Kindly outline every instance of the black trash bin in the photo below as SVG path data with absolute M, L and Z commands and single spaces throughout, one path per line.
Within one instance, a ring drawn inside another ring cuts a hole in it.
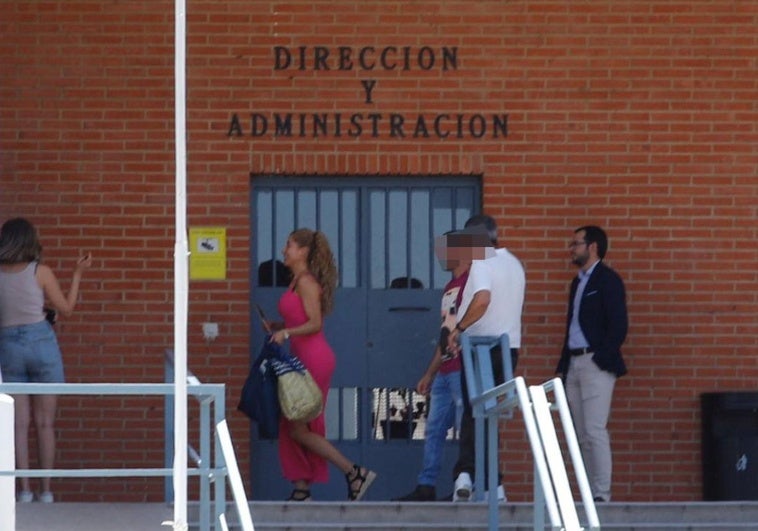
M 701 394 L 702 422 L 702 445 L 703 497 L 705 501 L 750 500 L 758 500 L 758 392 L 719 392 Z

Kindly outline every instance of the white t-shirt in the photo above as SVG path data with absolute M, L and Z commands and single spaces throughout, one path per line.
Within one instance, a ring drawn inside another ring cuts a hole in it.
M 521 338 L 521 317 L 525 293 L 525 273 L 521 262 L 505 248 L 496 249 L 495 256 L 482 260 L 474 260 L 471 266 L 468 280 L 465 286 L 460 307 L 457 316 L 458 322 L 464 316 L 477 291 L 486 290 L 490 292 L 490 303 L 484 315 L 476 322 L 468 327 L 466 332 L 474 336 L 498 336 L 508 333 L 511 348 L 520 348 Z

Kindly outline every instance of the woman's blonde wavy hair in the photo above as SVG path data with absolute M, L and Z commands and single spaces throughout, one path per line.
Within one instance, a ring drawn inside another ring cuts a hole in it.
M 309 248 L 307 263 L 309 272 L 314 275 L 321 287 L 321 301 L 322 311 L 325 316 L 333 310 L 334 297 L 338 279 L 338 273 L 334 257 L 327 239 L 322 232 L 300 227 L 290 234 L 290 238 L 300 247 L 305 247 Z

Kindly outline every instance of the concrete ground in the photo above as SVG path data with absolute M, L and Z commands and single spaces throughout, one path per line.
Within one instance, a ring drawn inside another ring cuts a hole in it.
M 460 503 L 330 502 L 292 503 L 276 502 L 251 502 L 251 509 L 256 531 L 303 531 L 307 529 L 327 531 L 414 531 L 487 531 L 487 506 L 483 503 Z M 733 501 L 729 502 L 624 502 L 602 503 L 597 505 L 599 519 L 604 531 L 758 531 L 758 501 Z M 173 508 L 163 503 L 57 503 L 48 505 L 36 503 L 16 504 L 16 531 L 173 531 L 173 525 L 161 526 L 162 522 L 173 520 Z M 534 527 L 534 508 L 531 503 L 516 502 L 500 505 L 499 529 L 513 531 L 532 531 Z M 229 504 L 225 514 L 231 528 L 239 530 L 236 509 Z M 195 530 L 198 505 L 189 505 L 188 510 Z M 585 521 L 584 510 L 578 507 L 579 521 Z M 0 531 L 14 531 L 3 528 L 0 521 Z
M 173 520 L 173 507 L 160 503 L 119 503 L 115 504 L 99 503 L 65 503 L 45 504 L 34 502 L 34 503 L 16 503 L 16 531 L 170 531 L 174 528 L 170 525 L 162 526 L 162 522 Z

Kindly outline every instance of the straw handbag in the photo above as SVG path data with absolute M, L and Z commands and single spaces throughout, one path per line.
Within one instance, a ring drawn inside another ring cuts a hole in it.
M 319 416 L 323 408 L 323 399 L 321 391 L 312 376 L 298 358 L 286 353 L 282 350 L 276 358 L 270 361 L 277 376 L 278 397 L 282 414 L 289 420 L 308 422 Z

